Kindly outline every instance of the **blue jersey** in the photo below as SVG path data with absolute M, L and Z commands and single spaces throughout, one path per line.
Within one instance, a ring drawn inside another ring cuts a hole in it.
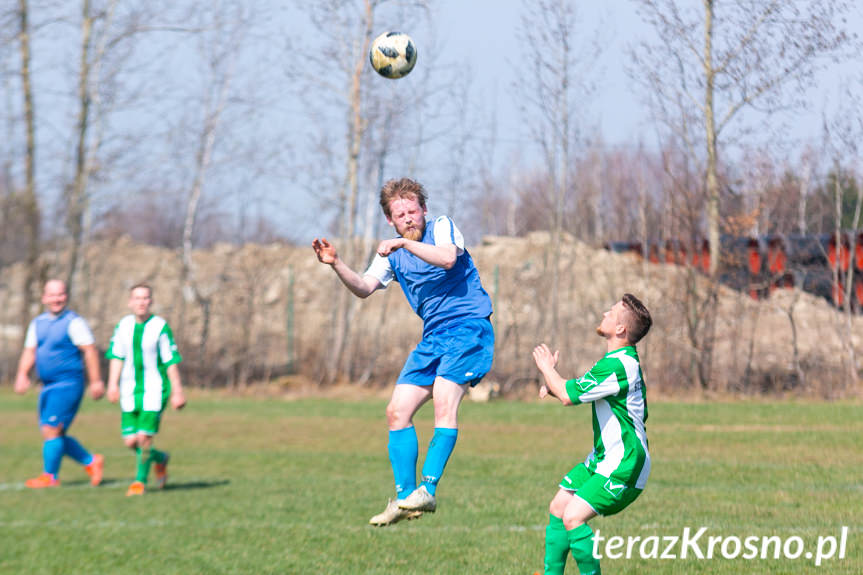
M 69 334 L 69 326 L 72 321 L 79 317 L 74 311 L 65 310 L 56 316 L 49 313 L 43 313 L 33 320 L 36 338 L 36 367 L 40 378 L 44 385 L 63 382 L 84 383 L 84 368 L 81 351 L 71 338 Z
M 440 215 L 432 224 L 427 224 L 421 242 L 432 245 L 455 244 L 459 252 L 454 266 L 449 270 L 429 264 L 405 249 L 399 249 L 388 256 L 388 268 L 381 273 L 382 265 L 373 263 L 368 272 L 375 276 L 386 286 L 393 277 L 399 282 L 411 307 L 424 321 L 424 335 L 455 320 L 470 318 L 488 318 L 492 312 L 491 299 L 482 286 L 478 272 L 468 251 L 464 248 L 462 236 L 450 218 Z

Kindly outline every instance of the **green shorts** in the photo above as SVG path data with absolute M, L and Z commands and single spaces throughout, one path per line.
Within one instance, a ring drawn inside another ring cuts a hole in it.
M 141 434 L 153 436 L 156 435 L 159 429 L 162 412 L 144 411 L 132 411 L 130 412 L 122 412 L 121 417 L 121 432 L 123 437 Z
M 627 486 L 622 482 L 591 472 L 582 462 L 565 475 L 559 486 L 563 489 L 574 493 L 583 500 L 595 511 L 600 515 L 605 516 L 613 515 L 621 511 L 637 499 L 643 490 Z

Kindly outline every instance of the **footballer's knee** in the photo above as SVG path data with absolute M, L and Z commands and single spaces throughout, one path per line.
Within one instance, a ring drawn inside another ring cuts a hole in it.
M 585 523 L 581 517 L 573 514 L 564 512 L 562 519 L 565 527 L 568 531 L 576 528 Z
M 435 427 L 441 427 L 458 428 L 457 420 L 458 410 L 459 403 L 453 404 L 450 402 L 438 402 L 436 401 L 434 405 L 435 417 Z
M 410 410 L 405 409 L 395 402 L 391 402 L 387 405 L 386 414 L 388 425 L 391 430 L 398 430 L 409 426 L 410 422 Z
M 125 445 L 129 448 L 135 450 L 138 446 L 137 437 L 135 436 L 130 436 L 128 437 L 124 437 L 123 440 Z
M 44 440 L 50 440 L 58 438 L 64 436 L 64 429 L 62 424 L 57 426 L 43 425 L 41 427 L 41 432 Z
M 592 518 L 596 516 L 596 512 L 584 501 L 577 497 L 573 497 L 569 504 L 567 505 L 562 517 L 565 526 L 567 530 L 571 530 L 585 523 Z
M 563 518 L 568 504 L 572 497 L 573 496 L 564 491 L 560 491 L 551 501 L 549 505 L 549 513 L 559 518 Z

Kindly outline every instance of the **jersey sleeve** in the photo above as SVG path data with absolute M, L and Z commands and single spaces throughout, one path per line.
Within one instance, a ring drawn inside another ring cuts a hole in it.
M 178 351 L 178 349 L 173 337 L 172 331 L 166 322 L 158 339 L 158 352 L 163 365 L 168 366 L 182 362 L 182 358 Z
M 119 322 L 115 328 L 107 350 L 105 355 L 107 359 L 113 359 L 124 360 L 128 353 L 119 334 L 121 324 Z
M 458 251 L 457 255 L 461 255 L 464 251 L 465 244 L 463 235 L 450 218 L 446 216 L 439 216 L 434 223 L 433 232 L 434 242 L 436 246 L 452 244 L 456 246 Z
M 618 380 L 616 367 L 617 361 L 612 359 L 604 358 L 598 362 L 586 373 L 578 379 L 568 380 L 566 384 L 566 391 L 571 401 L 575 404 L 592 402 L 605 397 L 617 394 L 622 390 L 621 385 Z
M 363 275 L 368 275 L 376 278 L 385 288 L 394 278 L 394 274 L 388 258 L 376 254 L 369 266 Z
M 38 346 L 38 342 L 36 333 L 35 320 L 30 322 L 26 333 L 24 347 L 27 348 L 35 348 Z
M 79 347 L 89 345 L 93 345 L 95 341 L 94 337 L 88 325 L 84 319 L 80 317 L 76 317 L 70 321 L 67 332 L 70 339 L 74 345 Z

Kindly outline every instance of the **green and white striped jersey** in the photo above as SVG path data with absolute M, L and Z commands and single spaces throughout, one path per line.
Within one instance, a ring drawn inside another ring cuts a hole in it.
M 651 465 L 645 426 L 648 414 L 645 386 L 637 352 L 633 345 L 609 352 L 601 359 L 583 376 L 566 382 L 566 391 L 571 401 L 575 404 L 592 402 L 592 415 L 594 435 L 594 449 L 584 462 L 589 470 L 636 488 L 643 489 L 646 484 Z
M 144 323 L 137 323 L 133 314 L 121 318 L 115 329 L 105 356 L 109 359 L 118 359 L 124 362 L 119 381 L 121 410 L 125 412 L 138 411 L 161 411 L 165 406 L 171 390 L 171 385 L 167 375 L 167 367 L 182 361 L 169 326 L 165 319 L 152 314 Z

